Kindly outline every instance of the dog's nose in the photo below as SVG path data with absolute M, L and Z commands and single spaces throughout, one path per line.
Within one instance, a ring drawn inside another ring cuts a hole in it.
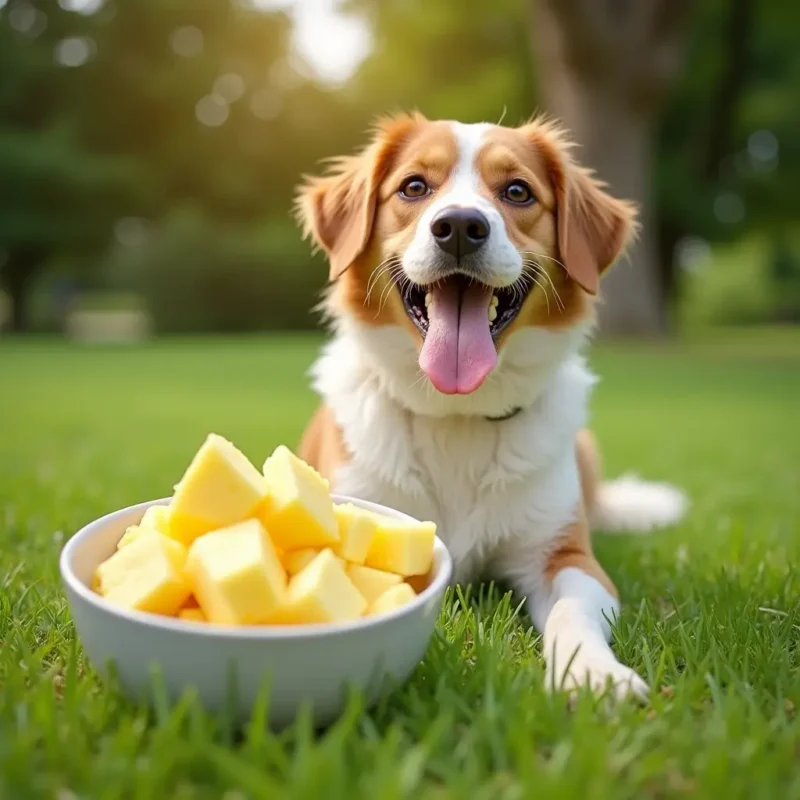
M 438 213 L 431 223 L 431 232 L 438 246 L 445 252 L 457 259 L 475 252 L 480 249 L 490 235 L 490 225 L 485 215 L 475 208 L 448 207 Z

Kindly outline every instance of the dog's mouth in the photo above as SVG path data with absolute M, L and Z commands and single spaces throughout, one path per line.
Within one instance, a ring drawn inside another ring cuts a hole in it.
M 497 363 L 496 339 L 519 314 L 529 290 L 520 287 L 496 288 L 483 284 L 463 275 L 454 275 L 428 286 L 406 285 L 401 292 L 406 313 L 422 334 L 424 341 L 420 357 L 420 366 L 437 389 L 444 394 L 469 394 L 479 387 Z
M 417 284 L 410 284 L 403 288 L 402 297 L 406 312 L 424 338 L 428 332 L 430 324 L 430 305 L 438 289 L 448 284 L 453 284 L 463 298 L 464 293 L 471 288 L 477 288 L 489 297 L 486 312 L 490 335 L 495 339 L 517 317 L 529 292 L 518 287 L 494 288 L 471 280 L 465 275 L 454 275 L 440 282 L 435 286 L 421 286 Z

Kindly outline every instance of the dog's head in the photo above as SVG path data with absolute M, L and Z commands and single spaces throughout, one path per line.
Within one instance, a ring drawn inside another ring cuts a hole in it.
M 578 325 L 590 316 L 601 275 L 620 254 L 633 231 L 635 216 L 632 206 L 609 195 L 598 181 L 571 159 L 568 141 L 554 125 L 537 120 L 514 129 L 497 125 L 431 121 L 417 114 L 384 120 L 377 126 L 371 143 L 357 155 L 336 159 L 328 175 L 307 180 L 298 193 L 298 212 L 307 232 L 328 256 L 333 287 L 328 304 L 334 316 L 356 320 L 373 329 L 389 326 L 404 329 L 417 354 L 419 366 L 438 392 L 445 395 L 470 395 L 480 388 L 517 331 L 532 328 L 557 330 Z

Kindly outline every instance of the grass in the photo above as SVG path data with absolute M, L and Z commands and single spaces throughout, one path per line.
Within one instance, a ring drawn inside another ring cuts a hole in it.
M 794 568 L 800 555 L 800 443 L 796 425 L 800 392 L 800 334 L 770 331 L 683 342 L 679 347 L 601 347 L 592 359 L 601 376 L 592 417 L 612 475 L 629 468 L 686 486 L 693 499 L 691 514 L 682 527 L 645 538 L 597 537 L 597 549 L 627 603 L 616 633 L 616 649 L 654 687 L 649 707 L 606 709 L 585 696 L 571 712 L 561 697 L 545 694 L 538 639 L 513 601 L 483 587 L 474 588 L 470 603 L 448 602 L 429 652 L 410 683 L 366 713 L 355 698 L 342 720 L 325 733 L 314 733 L 303 715 L 289 731 L 271 735 L 255 720 L 243 733 L 208 715 L 188 696 L 174 709 L 156 697 L 154 710 L 134 705 L 99 681 L 76 641 L 57 575 L 57 553 L 73 531 L 108 510 L 167 493 L 207 431 L 226 433 L 257 459 L 279 442 L 294 443 L 315 403 L 303 376 L 319 341 L 313 338 L 175 340 L 129 349 L 77 348 L 49 340 L 0 344 L 0 798 L 23 798 L 318 798 L 641 798 L 719 795 L 732 798 L 800 798 L 800 655 L 800 581 Z

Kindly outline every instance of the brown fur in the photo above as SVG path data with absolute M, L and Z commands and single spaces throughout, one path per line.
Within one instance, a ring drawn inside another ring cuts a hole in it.
M 591 538 L 589 526 L 582 506 L 577 520 L 562 531 L 557 548 L 551 555 L 548 560 L 545 571 L 546 578 L 549 582 L 562 570 L 570 567 L 579 569 L 597 580 L 614 597 L 618 596 L 616 588 L 603 569 L 593 554 L 591 546 Z
M 327 406 L 321 405 L 310 421 L 303 435 L 298 450 L 298 455 L 305 461 L 313 467 L 331 483 L 339 465 L 345 463 L 349 458 L 349 454 L 344 443 L 340 430 Z

